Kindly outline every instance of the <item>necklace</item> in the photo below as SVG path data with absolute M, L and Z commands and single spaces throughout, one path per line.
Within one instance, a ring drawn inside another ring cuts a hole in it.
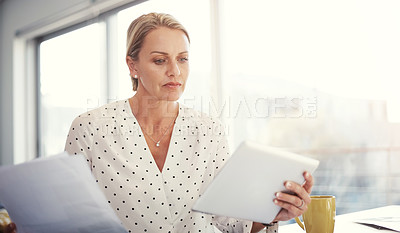
M 145 130 L 143 130 L 143 133 L 147 135 L 155 144 L 156 142 L 156 147 L 159 147 L 160 145 L 160 143 L 163 138 L 169 130 L 171 127 L 175 122 L 175 119 L 168 127 L 162 135 L 160 139 L 157 141 L 154 140 L 150 135 L 145 132 Z

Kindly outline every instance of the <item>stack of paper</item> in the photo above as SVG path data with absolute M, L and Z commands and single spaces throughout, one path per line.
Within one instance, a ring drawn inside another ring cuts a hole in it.
M 361 219 L 356 221 L 358 223 L 372 227 L 378 229 L 386 230 L 390 230 L 396 232 L 400 232 L 400 216 L 398 217 L 394 217 L 390 215 L 388 216 L 382 217 L 378 217 L 365 219 Z M 396 213 L 399 215 L 400 213 Z
M 108 204 L 105 197 L 97 185 L 83 156 L 70 156 L 66 153 L 58 155 L 43 159 L 37 159 L 23 164 L 0 168 L 0 201 L 8 211 L 12 221 L 16 223 L 19 233 L 41 233 L 45 232 L 60 233 L 95 233 L 127 233 L 120 221 Z

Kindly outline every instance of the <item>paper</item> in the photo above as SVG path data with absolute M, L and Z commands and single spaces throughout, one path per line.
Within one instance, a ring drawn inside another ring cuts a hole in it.
M 377 208 L 373 213 L 373 215 L 371 214 L 363 218 L 359 218 L 354 221 L 354 222 L 378 229 L 383 230 L 390 230 L 394 232 L 400 232 L 400 206 L 387 206 L 389 207 L 381 208 Z
M 387 216 L 385 217 L 378 217 L 365 219 L 361 219 L 356 221 L 357 223 L 365 225 L 381 230 L 390 230 L 396 232 L 400 232 L 400 216 L 398 217 L 392 217 Z
M 104 195 L 99 188 L 92 175 L 86 161 L 82 155 L 74 156 L 70 156 L 66 152 L 48 158 L 40 159 L 36 159 L 26 163 L 13 166 L 5 167 L 0 167 L 0 201 L 8 211 L 12 221 L 16 223 L 19 233 L 41 233 L 45 232 L 60 233 L 104 233 L 127 233 L 118 218 L 109 205 Z

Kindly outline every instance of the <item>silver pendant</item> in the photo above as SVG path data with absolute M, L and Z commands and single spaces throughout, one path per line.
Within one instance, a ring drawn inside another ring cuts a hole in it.
M 159 143 L 161 142 L 157 142 L 156 145 L 158 147 L 161 145 Z

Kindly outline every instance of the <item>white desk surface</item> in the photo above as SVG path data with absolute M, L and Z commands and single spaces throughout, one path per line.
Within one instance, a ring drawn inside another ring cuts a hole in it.
M 392 205 L 390 206 L 382 207 L 363 211 L 346 214 L 336 216 L 334 233 L 386 233 L 391 232 L 389 233 L 394 233 L 395 231 L 384 230 L 380 230 L 367 226 L 353 222 L 356 220 L 375 217 L 386 216 L 390 213 L 390 217 L 400 217 L 400 205 Z M 292 224 L 279 227 L 279 233 L 306 233 L 296 224 Z

